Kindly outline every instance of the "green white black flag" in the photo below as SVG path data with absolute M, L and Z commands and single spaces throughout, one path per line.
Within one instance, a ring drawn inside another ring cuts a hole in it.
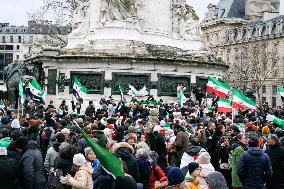
M 83 103 L 83 100 L 86 95 L 87 95 L 88 91 L 88 89 L 80 83 L 78 79 L 76 78 L 74 78 L 73 90 L 73 94 L 79 102 Z
M 44 91 L 39 84 L 35 79 L 32 79 L 29 84 L 30 92 L 36 97 L 42 99 L 40 100 L 44 100 Z

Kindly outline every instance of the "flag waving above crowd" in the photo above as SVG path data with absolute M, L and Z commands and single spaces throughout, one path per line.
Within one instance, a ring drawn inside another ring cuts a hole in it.
M 75 76 L 74 80 L 73 89 L 73 94 L 80 103 L 83 103 L 83 100 L 86 95 L 87 95 L 88 91 L 88 89 L 80 83 L 78 79 Z
M 145 85 L 142 89 L 141 88 L 138 92 L 138 90 L 133 87 L 135 86 L 129 85 L 130 90 L 129 90 L 127 94 L 131 96 L 140 97 L 147 96 L 149 94 L 146 87 Z
M 248 109 L 255 110 L 256 108 L 256 103 L 252 100 L 244 95 L 243 93 L 239 91 L 234 89 L 233 92 L 233 108 L 241 109 L 248 108 Z
M 280 94 L 280 96 L 284 97 L 284 88 L 279 88 L 277 89 Z
M 221 82 L 214 78 L 209 76 L 208 79 L 207 88 L 207 92 L 211 92 L 215 94 L 217 96 L 222 98 L 226 98 L 228 94 L 231 89 L 230 86 L 225 83 Z
M 34 79 L 32 79 L 29 83 L 30 92 L 34 95 L 34 97 L 39 99 L 40 100 L 44 101 L 44 91 L 37 81 Z
M 231 101 L 228 99 L 226 99 L 220 98 L 218 102 L 218 107 L 217 111 L 220 112 L 232 112 L 232 110 Z

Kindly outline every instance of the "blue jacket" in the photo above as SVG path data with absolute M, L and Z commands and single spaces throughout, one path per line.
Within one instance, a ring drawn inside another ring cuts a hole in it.
M 270 159 L 268 155 L 263 152 L 260 148 L 256 147 L 249 147 L 248 151 L 245 152 L 241 155 L 237 170 L 239 178 L 243 184 L 243 188 L 246 189 L 263 189 L 265 184 L 266 180 L 272 177 L 272 168 Z

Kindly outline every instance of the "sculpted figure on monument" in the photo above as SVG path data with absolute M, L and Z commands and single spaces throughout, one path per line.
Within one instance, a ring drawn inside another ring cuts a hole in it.
M 246 5 L 246 17 L 249 19 L 255 19 L 262 18 L 264 12 L 267 11 L 279 11 L 280 0 L 247 0 Z
M 89 14 L 90 0 L 77 0 L 78 4 L 78 7 L 74 10 L 72 22 L 72 35 L 76 36 L 79 35 L 83 34 L 87 32 L 90 26 L 89 20 L 90 16 Z
M 185 38 L 189 38 L 191 34 L 196 34 L 196 26 L 198 22 L 199 19 L 195 12 L 191 6 L 187 5 L 185 0 L 173 0 L 172 8 L 173 14 L 173 33 L 178 37 Z
M 102 24 L 105 24 L 106 22 L 119 21 L 126 21 L 132 23 L 137 23 L 137 15 L 136 0 L 101 0 L 100 17 L 99 19 Z

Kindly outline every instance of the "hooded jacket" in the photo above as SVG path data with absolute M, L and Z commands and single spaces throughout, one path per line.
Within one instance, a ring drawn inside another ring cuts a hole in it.
M 25 188 L 29 189 L 33 189 L 42 188 L 42 185 L 44 185 L 46 181 L 45 179 L 44 172 L 43 161 L 41 152 L 37 149 L 37 144 L 36 142 L 31 140 L 31 142 L 30 140 L 25 148 L 25 152 L 22 157 L 19 163 L 19 170 L 21 171 L 21 175 L 24 180 Z
M 188 171 L 187 167 L 189 163 L 194 162 L 195 162 L 201 152 L 206 152 L 206 150 L 200 146 L 193 146 L 193 145 L 189 147 L 183 155 L 181 160 L 181 164 L 180 167 L 186 176 L 187 171 Z
M 93 189 L 112 189 L 114 187 L 115 179 L 103 169 L 101 165 L 100 164 L 94 173 L 93 176 Z
M 72 189 L 93 189 L 92 173 L 93 171 L 90 163 L 88 163 L 80 167 L 78 172 L 76 173 L 74 179 L 73 177 L 69 177 L 68 180 L 68 185 L 71 185 L 72 187 Z
M 59 148 L 60 144 L 58 143 L 54 143 L 56 144 L 52 144 L 54 145 L 48 149 L 45 159 L 44 165 L 45 169 L 49 172 L 51 171 L 51 168 L 54 168 L 56 158 L 59 156 Z
M 272 168 L 270 159 L 267 154 L 264 153 L 260 148 L 256 147 L 249 147 L 248 151 L 243 153 L 241 157 L 237 168 L 237 172 L 240 179 L 243 184 L 244 189 L 245 188 L 254 189 L 260 189 L 264 188 L 265 180 L 265 178 L 269 178 L 272 177 Z
M 124 161 L 127 166 L 128 170 L 128 174 L 132 176 L 135 180 L 136 182 L 140 180 L 140 173 L 138 164 L 136 160 L 137 159 L 134 159 L 132 154 L 134 153 L 134 150 L 132 146 L 125 142 L 121 142 L 121 143 L 116 144 L 113 149 L 114 153 L 120 158 Z

